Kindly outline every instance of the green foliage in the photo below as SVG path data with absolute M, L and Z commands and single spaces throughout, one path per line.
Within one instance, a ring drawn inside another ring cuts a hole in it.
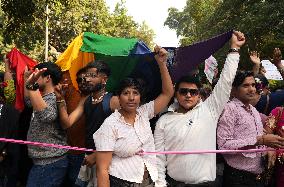
M 167 25 L 171 28 L 176 30 L 177 34 L 183 37 L 181 41 L 181 45 L 187 45 L 203 40 L 232 29 L 239 30 L 246 34 L 246 45 L 242 48 L 241 55 L 241 60 L 240 69 L 250 69 L 251 65 L 249 62 L 248 50 L 259 50 L 262 58 L 267 58 L 271 57 L 272 52 L 275 47 L 280 47 L 283 52 L 284 46 L 284 4 L 282 1 L 268 0 L 249 0 L 245 1 L 241 0 L 207 0 L 201 1 L 187 0 L 187 4 L 181 12 L 173 9 L 169 9 L 169 15 L 165 23 Z M 214 55 L 219 62 L 223 62 L 229 46 L 227 46 Z
M 182 38 L 180 42 L 182 46 L 185 46 L 191 44 L 201 38 L 203 30 L 200 30 L 200 25 L 206 20 L 213 14 L 215 9 L 219 4 L 221 0 L 208 0 L 198 1 L 188 0 L 186 5 L 183 10 L 179 12 L 176 8 L 169 8 L 168 13 L 169 11 L 169 14 L 164 24 L 170 27 L 168 28 L 175 29 L 178 36 L 182 36 Z
M 134 21 L 132 17 L 127 14 L 124 0 L 117 4 L 113 13 L 111 13 L 106 5 L 104 0 L 50 0 L 46 1 L 36 0 L 2 0 L 1 4 L 0 19 L 2 24 L 2 28 L 0 32 L 0 49 L 2 54 L 6 53 L 10 46 L 15 46 L 31 57 L 39 61 L 43 61 L 44 57 L 46 20 L 47 16 L 46 11 L 46 5 L 48 4 L 50 10 L 48 14 L 49 20 L 48 24 L 49 30 L 49 48 L 55 49 L 60 52 L 63 52 L 72 40 L 81 33 L 87 31 L 110 36 L 131 38 L 132 37 L 136 37 L 144 41 L 146 44 L 151 46 L 154 35 L 153 30 L 148 27 L 145 23 L 139 24 Z

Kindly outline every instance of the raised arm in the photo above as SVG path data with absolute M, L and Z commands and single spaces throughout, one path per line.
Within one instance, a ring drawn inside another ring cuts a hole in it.
M 55 90 L 56 100 L 59 112 L 59 117 L 62 128 L 66 129 L 70 127 L 80 119 L 84 112 L 84 104 L 87 97 L 88 96 L 85 96 L 81 97 L 80 101 L 78 104 L 78 105 L 74 111 L 69 115 L 68 116 L 66 104 L 64 97 L 63 90 L 69 85 L 62 84 L 58 84 L 55 88 Z
M 272 62 L 277 68 L 281 75 L 284 81 L 284 67 L 281 62 L 282 56 L 281 50 L 279 48 L 275 48 L 273 52 L 273 57 Z
M 216 85 L 213 90 L 212 93 L 205 101 L 209 107 L 213 118 L 217 121 L 225 105 L 228 101 L 230 96 L 232 85 L 238 66 L 239 60 L 239 53 L 234 51 L 239 50 L 241 46 L 245 43 L 245 38 L 243 34 L 243 33 L 236 31 L 232 34 L 231 43 L 231 49 L 233 49 L 233 51 L 229 52 L 221 74 L 217 84 Z
M 165 49 L 158 46 L 156 46 L 154 50 L 156 54 L 155 57 L 160 69 L 161 78 L 162 82 L 162 91 L 160 95 L 154 100 L 154 113 L 157 114 L 165 108 L 171 99 L 174 93 L 174 91 L 172 81 L 166 65 L 167 57 L 167 52 Z
M 29 89 L 26 88 L 26 85 L 32 85 L 36 83 L 36 82 L 43 73 L 48 69 L 45 68 L 43 68 L 39 70 L 37 69 L 35 69 L 35 71 L 29 75 L 29 76 L 25 82 L 25 87 L 24 85 L 25 92 L 25 96 L 28 96 L 30 100 L 34 111 L 40 111 L 44 110 L 47 106 L 47 105 L 43 98 L 42 97 L 41 93 L 40 93 L 39 89 L 35 90 Z
M 260 56 L 258 52 L 256 51 L 251 51 L 250 54 L 250 59 L 253 64 L 253 71 L 254 75 L 255 75 L 259 74 L 261 62 L 260 60 Z

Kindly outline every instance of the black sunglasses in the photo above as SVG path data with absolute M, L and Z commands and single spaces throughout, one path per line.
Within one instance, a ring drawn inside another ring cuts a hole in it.
M 195 96 L 199 94 L 199 90 L 197 89 L 183 88 L 179 88 L 178 92 L 180 93 L 178 94 L 185 96 L 186 96 L 189 92 L 191 96 Z

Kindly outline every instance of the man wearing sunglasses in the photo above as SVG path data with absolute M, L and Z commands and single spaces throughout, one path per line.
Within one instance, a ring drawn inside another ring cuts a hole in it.
M 219 80 L 210 96 L 203 102 L 199 93 L 201 86 L 200 81 L 196 77 L 188 76 L 183 77 L 175 84 L 175 95 L 177 102 L 170 107 L 172 110 L 160 118 L 157 123 L 154 136 L 155 140 L 156 151 L 173 151 L 212 150 L 216 150 L 216 131 L 218 119 L 223 109 L 229 98 L 233 81 L 238 67 L 239 59 L 239 49 L 245 42 L 245 38 L 242 32 L 234 31 L 231 40 L 231 48 L 228 55 L 222 72 Z M 214 186 L 216 175 L 216 154 L 169 154 L 167 155 L 161 154 L 156 156 L 158 157 L 158 181 L 154 186 L 164 187 L 168 184 L 169 186 L 190 187 L 209 187 Z

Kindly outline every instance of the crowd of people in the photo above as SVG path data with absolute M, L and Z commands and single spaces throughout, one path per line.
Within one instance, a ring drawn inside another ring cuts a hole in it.
M 19 186 L 36 187 L 164 187 L 259 187 L 269 186 L 284 187 L 284 153 L 280 150 L 284 148 L 284 115 L 283 111 L 284 95 L 283 91 L 270 92 L 269 83 L 265 76 L 265 70 L 261 66 L 259 54 L 255 51 L 249 54 L 253 67 L 252 71 L 239 71 L 240 48 L 245 44 L 245 35 L 238 31 L 234 31 L 231 38 L 229 51 L 220 76 L 212 81 L 212 91 L 203 87 L 197 75 L 184 75 L 173 85 L 167 66 L 167 50 L 156 45 L 153 53 L 160 70 L 162 85 L 161 93 L 150 101 L 146 100 L 146 89 L 147 85 L 143 79 L 134 76 L 123 79 L 115 93 L 107 93 L 106 86 L 111 71 L 106 62 L 97 60 L 80 69 L 76 74 L 79 91 L 75 90 L 68 76 L 53 62 L 38 63 L 33 69 L 26 68 L 24 75 L 24 86 L 25 108 L 31 108 L 30 112 L 19 112 L 12 107 L 15 97 L 15 90 L 13 72 L 10 68 L 9 60 L 5 59 L 5 72 L 1 75 L 0 110 L 1 137 L 7 138 L 24 139 L 30 141 L 83 147 L 97 151 L 92 152 L 74 152 L 62 149 L 31 145 L 27 146 L 0 142 L 0 187 L 15 187 Z M 224 150 L 223 154 L 210 153 L 194 154 L 147 154 L 147 152 L 182 151 L 206 151 L 215 149 Z M 281 63 L 282 58 L 280 49 L 276 48 L 273 53 L 273 62 L 284 79 L 284 67 Z M 252 152 L 225 153 L 228 150 L 249 150 L 256 149 Z M 28 123 L 26 133 L 21 132 L 24 123 Z M 74 133 L 70 133 L 72 128 L 80 129 Z M 154 123 L 152 118 L 159 118 Z

